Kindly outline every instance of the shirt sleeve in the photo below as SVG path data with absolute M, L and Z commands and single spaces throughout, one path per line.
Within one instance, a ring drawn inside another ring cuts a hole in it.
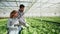
M 20 17 L 19 22 L 20 24 L 24 26 L 26 26 L 26 22 L 22 19 Z

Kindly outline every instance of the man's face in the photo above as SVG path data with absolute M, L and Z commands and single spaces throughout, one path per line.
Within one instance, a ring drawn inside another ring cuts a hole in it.
M 20 7 L 20 11 L 24 12 L 22 11 L 24 11 L 24 7 L 22 7 L 21 9 Z

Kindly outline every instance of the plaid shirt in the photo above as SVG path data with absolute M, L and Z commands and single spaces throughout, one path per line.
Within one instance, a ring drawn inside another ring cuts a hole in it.
M 18 11 L 18 18 L 23 18 L 24 12 L 22 12 Z
M 24 16 L 24 12 L 22 12 L 18 11 L 18 17 L 20 25 L 22 24 L 22 25 L 26 26 L 26 22 L 25 22 L 24 18 L 23 14 Z

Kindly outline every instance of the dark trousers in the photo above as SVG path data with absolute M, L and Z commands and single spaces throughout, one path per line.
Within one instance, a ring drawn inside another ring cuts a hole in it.
M 21 34 L 21 32 L 23 29 L 22 27 L 21 30 L 20 29 L 19 34 Z

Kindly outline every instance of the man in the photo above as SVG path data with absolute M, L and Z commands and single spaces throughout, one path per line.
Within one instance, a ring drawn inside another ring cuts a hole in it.
M 21 24 L 25 25 L 25 22 L 22 21 L 25 21 L 24 18 L 23 14 L 24 16 L 24 9 L 25 7 L 22 3 L 19 7 L 18 15 L 19 13 L 18 18 Z
M 24 9 L 25 7 L 22 3 L 19 7 L 18 16 L 19 22 L 21 27 L 21 25 L 28 27 L 29 25 L 25 22 L 24 18 L 23 14 L 24 16 Z M 18 28 L 21 29 L 19 34 L 21 33 L 22 27 Z

